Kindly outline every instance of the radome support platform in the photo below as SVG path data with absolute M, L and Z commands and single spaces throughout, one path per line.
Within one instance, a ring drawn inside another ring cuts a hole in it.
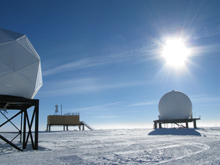
M 10 123 L 16 128 L 17 132 L 0 132 L 0 139 L 1 139 L 10 145 L 18 150 L 23 151 L 23 149 L 26 149 L 29 138 L 31 139 L 32 149 L 34 150 L 38 150 L 38 135 L 39 115 L 39 100 L 37 99 L 29 99 L 21 97 L 12 96 L 4 95 L 0 95 L 0 114 L 4 117 L 6 121 L 1 124 L 0 123 L 0 128 L 4 126 L 5 124 Z M 10 140 L 3 136 L 4 133 L 16 133 L 15 137 L 11 140 Z M 13 143 L 13 140 L 19 136 L 20 134 L 20 143 L 22 143 L 22 148 L 21 148 L 17 145 Z M 19 126 L 16 126 L 12 121 L 14 118 L 18 117 L 20 116 L 20 128 L 18 128 Z M 5 112 L 10 110 L 11 111 L 17 111 L 17 113 L 10 118 L 8 118 L 6 113 Z M 31 114 L 31 110 L 32 110 L 32 117 L 27 114 Z M 34 107 L 34 110 L 30 109 L 32 107 Z
M 172 124 L 176 124 L 177 126 L 181 126 L 183 128 L 189 128 L 189 123 L 192 122 L 193 122 L 193 127 L 196 128 L 197 128 L 197 126 L 196 121 L 201 119 L 199 118 L 190 118 L 188 119 L 176 119 L 160 120 L 156 120 L 152 121 L 154 122 L 154 129 L 163 128 L 162 125 L 163 124 L 170 124 L 168 123 Z M 180 124 L 185 123 L 185 126 Z

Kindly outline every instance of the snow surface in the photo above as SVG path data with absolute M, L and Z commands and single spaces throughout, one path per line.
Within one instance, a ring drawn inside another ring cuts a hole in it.
M 17 151 L 1 140 L 0 141 L 0 164 L 4 165 L 17 164 L 44 164 L 53 165 L 74 164 L 74 165 L 87 164 L 164 164 L 220 164 L 220 128 L 204 128 L 200 129 L 160 129 L 156 130 L 150 129 L 124 129 L 116 130 L 71 131 L 65 132 L 61 131 L 47 132 L 39 132 L 39 150 L 37 151 L 32 150 L 30 144 L 24 152 Z M 19 139 L 16 139 L 15 143 L 19 143 Z

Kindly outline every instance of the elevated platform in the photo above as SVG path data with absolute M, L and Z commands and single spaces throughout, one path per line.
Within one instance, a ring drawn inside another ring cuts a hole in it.
M 38 135 L 39 115 L 39 100 L 37 99 L 29 99 L 21 97 L 12 96 L 4 95 L 0 95 L 0 114 L 4 117 L 6 121 L 1 124 L 0 125 L 0 129 L 8 123 L 12 124 L 13 126 L 17 131 L 18 132 L 0 132 L 0 139 L 1 139 L 16 149 L 21 151 L 26 148 L 29 138 L 30 138 L 33 150 L 38 150 Z M 22 148 L 21 148 L 13 143 L 13 140 L 19 136 L 20 134 L 20 143 L 22 143 Z M 6 133 L 14 133 L 17 135 L 11 140 L 7 139 L 4 135 Z M 14 118 L 18 118 L 20 115 L 20 127 L 15 125 L 12 121 Z M 17 111 L 17 113 L 10 118 L 7 117 L 7 111 Z M 30 107 L 34 107 L 34 109 L 32 108 Z M 31 115 L 33 116 L 28 116 Z
M 49 115 L 47 119 L 47 126 L 46 130 L 49 131 L 51 131 L 51 126 L 63 126 L 63 130 L 66 131 L 68 131 L 68 127 L 71 126 L 78 126 L 79 128 L 79 130 L 85 130 L 85 126 L 86 127 L 91 130 L 93 130 L 89 125 L 82 121 L 80 121 L 80 116 L 78 115 Z
M 162 126 L 162 124 L 166 124 L 171 123 L 172 125 L 172 123 L 177 125 L 178 126 L 182 126 L 184 128 L 189 128 L 189 123 L 192 122 L 193 122 L 193 124 L 194 128 L 198 128 L 197 127 L 196 121 L 201 119 L 199 118 L 190 118 L 188 119 L 177 119 L 161 120 L 156 120 L 152 121 L 154 122 L 154 129 L 160 128 L 164 128 Z M 185 125 L 185 126 L 180 124 L 184 123 Z

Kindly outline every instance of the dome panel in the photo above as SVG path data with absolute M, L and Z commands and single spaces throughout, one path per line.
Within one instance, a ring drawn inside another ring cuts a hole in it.
M 34 97 L 39 90 L 43 83 L 42 78 L 41 65 L 40 58 L 36 51 L 28 39 L 25 35 L 0 28 L 0 65 L 0 74 L 0 89 L 0 95 L 8 95 L 24 97 L 30 99 Z M 3 39 L 1 39 L 1 36 L 3 36 Z

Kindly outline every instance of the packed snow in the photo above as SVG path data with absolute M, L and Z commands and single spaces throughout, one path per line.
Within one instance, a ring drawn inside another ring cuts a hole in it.
M 216 127 L 212 128 L 188 129 L 159 129 L 155 130 L 151 129 L 122 129 L 108 130 L 64 131 L 39 132 L 39 150 L 32 150 L 29 142 L 28 148 L 24 152 L 18 151 L 7 144 L 4 141 L 0 140 L 0 164 L 4 165 L 17 164 L 47 164 L 51 165 L 74 164 L 74 165 L 93 164 L 170 164 L 220 164 L 220 128 Z M 19 137 L 14 142 L 19 145 Z

